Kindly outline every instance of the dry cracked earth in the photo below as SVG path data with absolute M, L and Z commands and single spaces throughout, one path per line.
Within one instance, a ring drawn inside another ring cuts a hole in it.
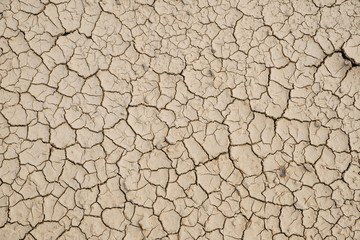
M 0 0 L 0 240 L 74 239 L 130 240 L 145 239 L 260 239 L 269 240 L 328 239 L 360 239 L 360 2 L 356 0 L 177 0 Z

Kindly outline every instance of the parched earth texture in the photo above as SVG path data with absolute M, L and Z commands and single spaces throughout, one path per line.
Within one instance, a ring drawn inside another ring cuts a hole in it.
M 46 240 L 50 239 L 69 240 L 206 239 L 285 240 L 315 239 L 340 240 L 360 239 L 360 3 L 356 0 L 58 0 L 0 0 L 0 240 Z

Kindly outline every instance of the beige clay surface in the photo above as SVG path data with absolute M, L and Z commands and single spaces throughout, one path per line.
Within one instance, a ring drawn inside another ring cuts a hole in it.
M 341 240 L 360 240 L 360 0 L 55 0 L 0 0 L 0 240 L 76 240 L 205 239 L 286 240 L 314 239 Z

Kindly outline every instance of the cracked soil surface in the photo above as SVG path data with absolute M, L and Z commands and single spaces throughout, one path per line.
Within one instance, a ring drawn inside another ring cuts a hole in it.
M 243 239 L 284 240 L 314 239 L 341 240 L 360 239 L 360 0 L 61 0 L 0 0 L 0 240 L 91 239 L 95 240 L 140 239 Z

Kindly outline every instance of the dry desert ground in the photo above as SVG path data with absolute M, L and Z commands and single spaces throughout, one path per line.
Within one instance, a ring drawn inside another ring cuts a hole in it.
M 120 240 L 162 239 L 167 240 L 232 240 L 237 239 L 258 240 L 360 240 L 360 1 L 356 0 L 0 0 L 0 240 Z

